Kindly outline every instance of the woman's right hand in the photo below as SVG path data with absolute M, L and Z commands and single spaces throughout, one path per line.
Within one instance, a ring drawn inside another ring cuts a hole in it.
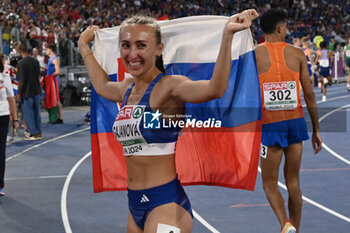
M 94 25 L 92 26 L 88 26 L 82 33 L 79 38 L 78 43 L 79 46 L 83 45 L 87 45 L 93 40 L 94 40 L 95 33 L 94 33 L 98 28 L 99 30 L 99 26 Z

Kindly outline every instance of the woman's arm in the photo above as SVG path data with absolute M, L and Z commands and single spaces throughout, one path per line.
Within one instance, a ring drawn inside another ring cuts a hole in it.
M 5 75 L 4 80 L 4 86 L 6 90 L 7 99 L 9 104 L 10 115 L 11 115 L 13 122 L 13 128 L 16 129 L 20 126 L 19 125 L 17 115 L 16 100 L 14 96 L 13 88 L 12 84 L 11 79 L 8 75 Z
M 225 92 L 228 84 L 231 68 L 231 51 L 233 36 L 236 32 L 249 28 L 253 19 L 258 18 L 258 13 L 253 9 L 251 9 L 235 15 L 229 18 L 224 28 L 219 54 L 214 69 L 213 74 L 210 80 L 193 81 L 186 77 L 182 76 L 175 77 L 172 87 L 172 96 L 180 98 L 182 101 L 187 102 L 196 103 L 208 101 L 216 98 L 220 98 Z
M 13 124 L 13 128 L 16 129 L 19 127 L 19 124 L 17 116 L 17 112 L 16 101 L 14 96 L 6 98 L 8 99 L 8 100 L 10 112 L 10 114 L 12 118 Z
M 58 57 L 56 57 L 53 61 L 54 66 L 55 68 L 55 72 L 51 75 L 56 76 L 60 74 L 60 63 Z
M 89 42 L 93 40 L 95 31 L 100 28 L 97 26 L 89 26 L 81 35 L 78 42 L 78 46 L 81 54 L 85 63 L 88 73 L 90 79 L 94 88 L 98 94 L 107 99 L 114 101 L 121 102 L 124 96 L 123 95 L 126 85 L 130 83 L 127 79 L 122 82 L 112 82 L 106 73 L 96 60 L 89 46 Z

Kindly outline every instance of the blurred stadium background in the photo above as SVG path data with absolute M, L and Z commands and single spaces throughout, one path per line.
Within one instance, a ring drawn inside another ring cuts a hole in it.
M 284 9 L 288 16 L 288 29 L 286 41 L 291 43 L 294 38 L 301 38 L 307 36 L 313 44 L 312 48 L 316 53 L 318 43 L 324 39 L 330 43 L 329 49 L 333 51 L 336 60 L 339 64 L 336 76 L 345 76 L 346 72 L 343 68 L 341 54 L 344 46 L 348 40 L 350 30 L 350 1 L 342 0 L 324 0 L 320 1 L 308 0 L 282 0 L 278 1 L 272 0 L 239 1 L 231 0 L 198 0 L 194 1 L 176 0 L 161 1 L 157 0 L 122 0 L 118 1 L 106 0 L 73 0 L 69 1 L 47 0 L 3 0 L 0 6 L 0 50 L 8 56 L 8 63 L 15 67 L 20 58 L 15 49 L 17 42 L 25 43 L 32 53 L 35 47 L 39 53 L 39 59 L 43 59 L 44 63 L 48 61 L 43 52 L 46 45 L 51 44 L 56 45 L 62 69 L 60 80 L 60 95 L 65 106 L 72 105 L 89 104 L 89 98 L 90 86 L 82 60 L 77 47 L 77 42 L 82 31 L 89 25 L 98 25 L 102 28 L 117 26 L 127 17 L 136 14 L 142 14 L 152 16 L 160 20 L 167 20 L 194 15 L 224 15 L 229 16 L 248 8 L 255 8 L 261 14 L 272 7 Z M 264 41 L 263 33 L 258 26 L 258 20 L 251 28 L 256 44 Z

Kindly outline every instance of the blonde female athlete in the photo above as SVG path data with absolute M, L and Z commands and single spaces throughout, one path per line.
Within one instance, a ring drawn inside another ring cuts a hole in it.
M 146 17 L 133 17 L 125 20 L 120 27 L 119 41 L 121 57 L 128 71 L 133 76 L 119 83 L 110 81 L 107 75 L 95 59 L 88 45 L 94 38 L 94 32 L 98 27 L 94 26 L 87 28 L 80 37 L 78 44 L 92 83 L 97 93 L 107 99 L 123 103 L 113 127 L 114 132 L 119 142 L 123 145 L 128 177 L 129 216 L 127 226 L 127 233 L 158 232 L 188 233 L 192 231 L 192 213 L 190 203 L 177 177 L 175 163 L 175 146 L 178 134 L 178 128 L 162 129 L 146 131 L 140 123 L 139 112 L 152 111 L 168 115 L 183 114 L 184 102 L 197 103 L 208 101 L 222 96 L 227 88 L 231 66 L 231 47 L 234 33 L 250 27 L 251 21 L 258 16 L 256 10 L 247 10 L 229 18 L 224 28 L 220 49 L 211 80 L 192 81 L 187 77 L 180 75 L 167 75 L 164 71 L 161 58 L 163 47 L 161 37 L 160 28 L 154 19 Z M 127 127 L 134 127 L 133 136 L 121 133 L 121 129 Z M 139 114 L 127 114 L 134 111 Z

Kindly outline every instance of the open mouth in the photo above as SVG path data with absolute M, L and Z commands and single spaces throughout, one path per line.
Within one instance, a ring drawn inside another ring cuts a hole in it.
M 132 61 L 134 62 L 130 61 L 128 63 L 129 68 L 133 69 L 134 70 L 139 68 L 140 66 L 141 68 L 142 62 L 140 61 L 136 61 L 138 62 Z

